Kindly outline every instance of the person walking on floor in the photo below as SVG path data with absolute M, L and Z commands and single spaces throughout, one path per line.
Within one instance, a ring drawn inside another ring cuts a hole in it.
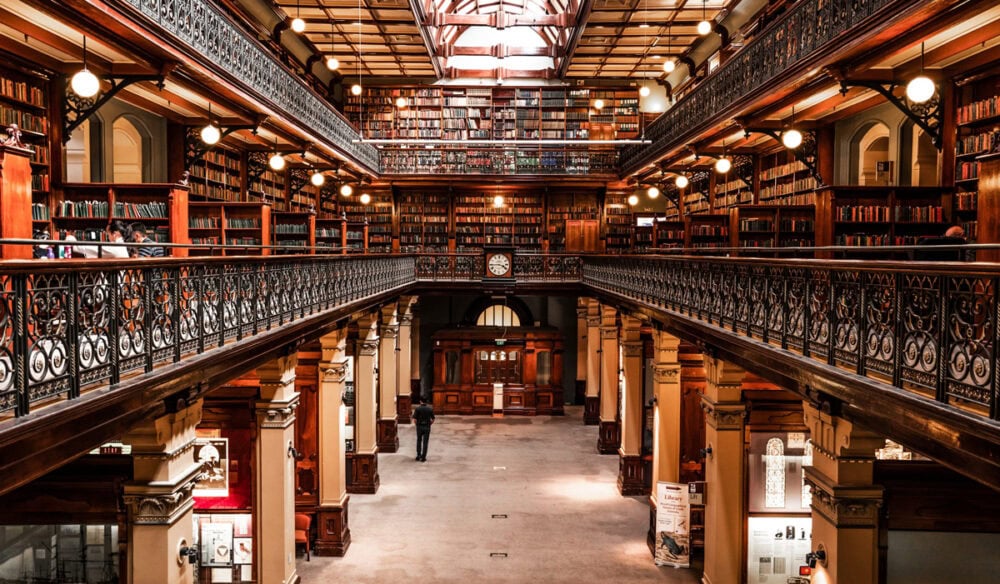
M 415 410 L 413 416 L 416 426 L 416 434 L 417 438 L 416 447 L 417 452 L 416 461 L 426 462 L 427 451 L 431 426 L 435 419 L 433 408 L 428 403 L 426 398 L 421 397 L 420 404 Z

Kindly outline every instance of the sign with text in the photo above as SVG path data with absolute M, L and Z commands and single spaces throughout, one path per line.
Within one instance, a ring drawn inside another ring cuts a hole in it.
M 690 567 L 690 509 L 688 488 L 686 484 L 658 482 L 657 489 L 656 536 L 654 561 L 656 565 L 683 568 Z

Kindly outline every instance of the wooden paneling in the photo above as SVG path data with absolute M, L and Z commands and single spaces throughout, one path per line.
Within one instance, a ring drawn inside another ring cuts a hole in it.
M 32 205 L 30 151 L 0 145 L 0 238 L 32 239 Z M 5 245 L 0 248 L 0 256 L 4 259 L 31 259 L 32 251 L 30 246 L 22 245 Z

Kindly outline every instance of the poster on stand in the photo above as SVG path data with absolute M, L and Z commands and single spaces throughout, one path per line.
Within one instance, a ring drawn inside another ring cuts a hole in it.
M 656 536 L 654 561 L 656 565 L 683 568 L 690 567 L 690 508 L 687 484 L 660 482 L 657 486 Z
M 229 496 L 228 457 L 228 438 L 196 438 L 194 445 L 194 459 L 201 467 L 196 479 L 193 495 L 197 497 L 225 497 Z

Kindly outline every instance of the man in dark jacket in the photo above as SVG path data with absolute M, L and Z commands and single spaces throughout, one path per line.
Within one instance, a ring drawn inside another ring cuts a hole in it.
M 134 223 L 131 227 L 131 236 L 134 242 L 144 244 L 138 248 L 137 257 L 164 257 L 164 248 L 159 246 L 153 245 L 154 241 L 149 237 L 145 225 L 141 223 Z
M 420 404 L 415 410 L 413 416 L 416 426 L 417 444 L 416 448 L 417 452 L 416 460 L 425 463 L 431 426 L 435 419 L 433 408 L 427 402 L 426 398 L 421 397 Z

